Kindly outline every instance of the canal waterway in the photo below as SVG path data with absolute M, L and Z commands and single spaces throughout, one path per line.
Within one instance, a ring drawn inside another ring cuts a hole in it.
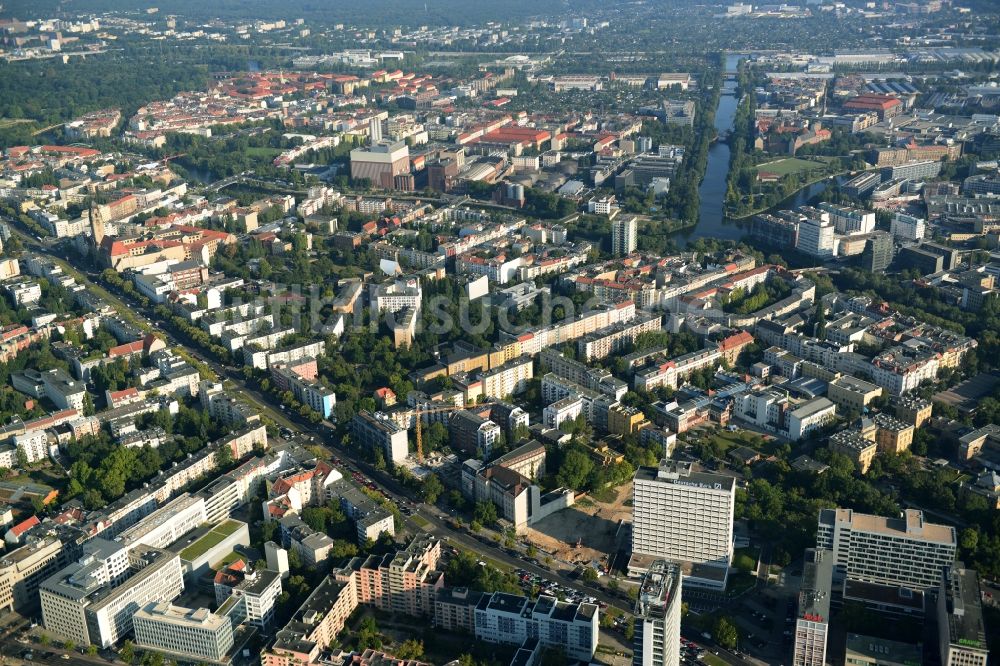
M 711 238 L 723 240 L 740 240 L 746 232 L 745 226 L 725 217 L 724 207 L 731 152 L 726 138 L 733 129 L 738 104 L 736 75 L 739 61 L 744 55 L 730 54 L 726 56 L 723 88 L 714 120 L 716 132 L 720 139 L 712 143 L 709 149 L 705 175 L 699 188 L 699 220 L 695 227 L 681 232 L 677 240 L 682 244 L 696 238 Z M 779 205 L 783 208 L 793 208 L 807 203 L 821 192 L 833 181 L 828 179 L 809 185 Z

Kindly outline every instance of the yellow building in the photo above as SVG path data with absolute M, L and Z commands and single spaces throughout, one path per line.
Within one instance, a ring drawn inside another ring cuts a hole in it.
M 910 424 L 885 414 L 879 414 L 874 418 L 877 427 L 876 440 L 879 451 L 897 454 L 909 449 L 913 440 L 914 427 Z
M 830 438 L 829 443 L 830 450 L 848 457 L 856 464 L 861 474 L 866 474 L 878 450 L 877 443 L 864 437 L 859 430 L 851 430 L 837 433 Z
M 828 387 L 827 398 L 836 404 L 839 408 L 861 412 L 876 398 L 884 394 L 884 388 L 849 375 L 845 375 L 829 382 Z
M 608 414 L 608 429 L 610 433 L 620 435 L 634 434 L 641 428 L 641 424 L 647 420 L 642 411 L 636 408 L 618 404 L 610 408 Z
M 910 396 L 899 398 L 895 404 L 895 416 L 901 420 L 911 424 L 916 428 L 920 427 L 931 418 L 932 412 L 932 403 L 921 398 Z

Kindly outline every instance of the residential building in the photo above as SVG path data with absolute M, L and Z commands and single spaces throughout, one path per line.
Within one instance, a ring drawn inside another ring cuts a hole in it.
M 483 385 L 481 390 L 486 398 L 503 399 L 521 393 L 527 389 L 529 381 L 533 378 L 533 361 L 530 356 L 525 355 L 481 373 L 479 378 Z
M 937 587 L 940 582 L 941 571 L 954 563 L 957 544 L 955 528 L 926 522 L 922 512 L 915 509 L 906 509 L 902 518 L 887 518 L 839 508 L 820 510 L 817 535 L 817 548 L 832 551 L 835 570 L 840 577 L 888 586 L 900 586 L 918 590 Z
M 358 604 L 355 586 L 340 582 L 329 576 L 316 586 L 283 629 L 278 631 L 274 643 L 261 656 L 261 666 L 303 666 L 318 661 L 319 655 L 331 645 L 344 627 L 347 620 Z
M 634 613 L 633 666 L 678 666 L 681 662 L 680 655 L 682 596 L 682 572 L 677 565 L 664 560 L 657 560 L 650 565 L 640 584 Z
M 912 443 L 915 429 L 913 425 L 886 414 L 879 413 L 873 418 L 877 428 L 876 435 L 879 451 L 892 454 L 898 454 L 909 449 Z
M 878 450 L 877 441 L 865 437 L 859 430 L 845 430 L 833 434 L 829 440 L 829 448 L 832 452 L 842 454 L 853 461 L 862 475 L 866 474 Z
M 793 637 L 793 647 L 792 666 L 824 666 L 826 662 L 826 654 L 830 625 L 830 606 L 832 587 L 833 565 L 833 554 L 827 550 L 810 548 L 805 551 L 802 579 L 798 598 L 796 622 Z
M 548 428 L 560 428 L 562 424 L 575 419 L 583 414 L 583 399 L 578 395 L 569 395 L 546 406 L 543 410 L 543 423 Z
M 542 646 L 555 648 L 563 651 L 569 661 L 591 661 L 597 647 L 599 628 L 599 610 L 597 605 L 588 603 L 571 603 L 560 601 L 553 597 L 544 595 L 533 601 L 526 597 L 497 592 L 481 599 L 475 611 L 475 634 L 477 640 L 489 642 L 520 646 L 529 638 L 537 639 Z
M 872 272 L 881 272 L 886 270 L 892 262 L 894 255 L 893 235 L 882 231 L 874 231 L 869 236 L 861 257 L 861 265 L 863 269 Z
M 659 467 L 639 467 L 634 478 L 632 551 L 634 561 L 637 555 L 651 556 L 684 565 L 701 565 L 684 577 L 696 585 L 724 588 L 733 550 L 732 539 L 735 502 L 735 480 L 731 477 L 693 471 L 691 463 L 663 460 Z M 630 570 L 641 568 L 630 563 Z
M 627 256 L 636 250 L 637 246 L 638 223 L 636 217 L 631 216 L 617 219 L 612 222 L 611 242 L 612 248 L 612 253 L 616 256 Z
M 896 417 L 908 423 L 912 424 L 915 428 L 919 428 L 932 417 L 932 402 L 915 395 L 904 395 L 897 398 L 894 403 Z
M 226 656 L 234 646 L 233 620 L 227 615 L 213 613 L 206 608 L 192 609 L 174 606 L 167 602 L 151 602 L 135 612 L 132 619 L 135 631 L 135 643 L 137 647 L 162 653 L 187 661 L 226 662 Z
M 363 410 L 354 417 L 351 423 L 352 440 L 355 445 L 366 448 L 381 449 L 387 461 L 394 463 L 402 462 L 409 454 L 409 447 L 407 431 L 399 426 L 384 414 L 380 412 L 373 414 Z
M 434 611 L 434 603 L 444 585 L 444 575 L 435 569 L 441 552 L 441 541 L 427 534 L 416 537 L 405 549 L 381 556 L 355 557 L 342 569 L 334 574 L 337 580 L 356 585 L 357 603 L 371 605 L 380 610 L 417 617 L 431 617 Z
M 818 203 L 818 209 L 828 213 L 837 233 L 844 234 L 867 234 L 874 231 L 876 219 L 875 212 L 846 206 L 841 206 L 827 202 Z
M 500 441 L 501 429 L 497 424 L 487 418 L 468 410 L 459 410 L 450 415 L 448 422 L 451 445 L 470 455 L 489 458 L 493 448 Z

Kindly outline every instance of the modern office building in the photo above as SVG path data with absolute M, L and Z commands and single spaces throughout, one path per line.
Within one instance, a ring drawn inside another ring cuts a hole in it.
M 876 220 L 875 212 L 846 206 L 841 206 L 828 202 L 818 203 L 818 209 L 828 213 L 837 233 L 846 234 L 867 234 L 874 231 Z
M 926 223 L 924 219 L 898 212 L 895 212 L 891 221 L 890 232 L 895 240 L 902 242 L 917 242 L 923 240 L 926 234 Z
M 133 526 L 121 532 L 116 539 L 128 549 L 141 545 L 164 548 L 173 543 L 206 521 L 205 498 L 185 493 L 145 517 Z
M 651 564 L 640 585 L 634 615 L 633 666 L 678 666 L 680 662 L 680 638 L 682 595 L 682 574 L 678 565 L 659 559 Z
M 171 601 L 184 591 L 182 568 L 177 554 L 142 544 L 128 549 L 106 541 L 80 559 L 44 581 L 39 589 L 45 628 L 82 645 L 93 644 L 102 648 L 109 647 L 132 631 L 132 615 L 150 602 Z M 109 576 L 119 570 L 122 550 L 126 553 L 128 568 L 114 577 Z
M 533 602 L 527 597 L 498 592 L 481 598 L 475 612 L 475 637 L 486 642 L 521 646 L 527 638 L 535 638 L 545 647 L 553 647 L 564 651 L 568 661 L 581 661 L 589 663 L 593 657 L 598 643 L 599 625 L 599 610 L 597 605 L 588 603 L 571 603 L 559 601 L 554 597 L 543 595 Z
M 685 580 L 694 585 L 724 588 L 733 550 L 733 524 L 735 500 L 735 482 L 732 477 L 692 471 L 691 463 L 665 460 L 657 467 L 639 467 L 634 478 L 632 560 L 629 565 L 630 573 L 640 572 L 650 564 L 650 559 L 664 559 L 692 568 L 689 574 L 685 569 Z
M 829 550 L 817 549 L 806 549 L 801 586 L 798 599 L 798 607 L 796 623 L 793 639 L 792 666 L 824 666 L 829 632 L 830 607 L 833 567 L 833 555 Z
M 622 217 L 613 221 L 611 238 L 612 252 L 615 256 L 625 256 L 630 254 L 636 250 L 637 246 L 637 218 L 631 216 L 629 217 Z
M 981 592 L 977 572 L 964 568 L 960 562 L 944 570 L 938 594 L 937 619 L 942 666 L 986 666 L 988 659 L 987 635 L 983 619 Z
M 0 562 L 0 609 L 23 612 L 38 605 L 38 586 L 67 562 L 65 546 L 57 536 L 48 535 L 38 539 L 31 539 L 22 546 L 4 554 Z
M 845 664 L 852 666 L 915 666 L 923 663 L 923 652 L 921 645 L 908 643 L 852 633 L 848 633 L 845 642 Z
M 232 613 L 233 618 L 239 621 L 245 621 L 263 631 L 270 629 L 274 619 L 274 611 L 277 600 L 282 591 L 281 574 L 277 571 L 264 568 L 252 569 L 244 560 L 238 560 L 218 572 L 214 578 L 214 589 L 216 605 L 221 607 L 229 598 L 234 598 L 237 606 Z
M 133 617 L 136 645 L 140 648 L 166 653 L 186 661 L 199 661 L 222 662 L 234 646 L 234 631 L 232 619 L 228 615 L 216 614 L 205 608 L 193 609 L 175 606 L 166 602 L 150 603 L 136 611 Z
M 803 253 L 816 258 L 827 258 L 835 255 L 835 229 L 832 223 L 827 219 L 807 217 L 799 224 L 796 249 Z
M 838 576 L 863 582 L 921 590 L 938 587 L 942 570 L 954 563 L 956 551 L 956 533 L 953 527 L 925 522 L 922 511 L 908 508 L 900 518 L 890 518 L 854 512 L 850 509 L 822 509 L 818 517 L 817 548 L 832 551 L 835 570 Z
M 894 248 L 892 235 L 883 231 L 874 231 L 869 236 L 864 250 L 861 255 L 861 265 L 863 269 L 872 272 L 879 272 L 884 271 L 891 265 L 894 255 Z

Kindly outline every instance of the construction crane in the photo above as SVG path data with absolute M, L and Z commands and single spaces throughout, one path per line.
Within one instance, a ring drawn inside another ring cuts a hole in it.
M 177 154 L 169 155 L 157 161 L 165 166 L 168 162 L 173 160 L 187 155 L 187 153 L 175 153 Z
M 402 414 L 408 418 L 413 415 L 416 421 L 415 430 L 416 434 L 417 456 L 418 462 L 423 462 L 422 438 L 422 416 L 428 414 L 458 411 L 465 409 L 474 412 L 500 404 L 499 402 L 487 402 L 468 406 L 449 405 L 445 406 L 415 409 Z

